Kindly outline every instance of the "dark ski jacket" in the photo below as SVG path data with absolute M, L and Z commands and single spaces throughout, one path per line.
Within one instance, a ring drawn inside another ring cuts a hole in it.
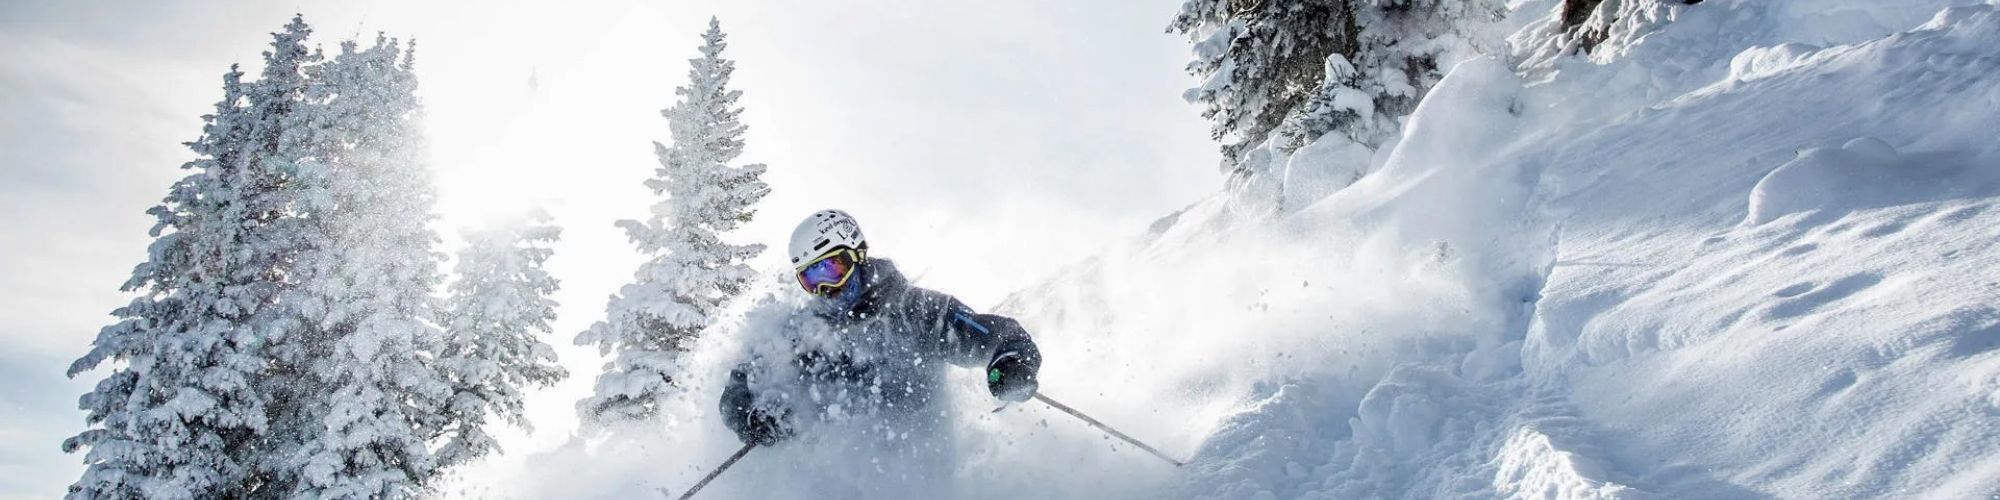
M 791 361 L 795 370 L 759 370 L 752 364 L 773 361 L 754 359 L 733 369 L 718 405 L 726 425 L 741 434 L 746 409 L 770 407 L 753 389 L 752 378 L 769 373 L 796 374 L 802 383 L 817 385 L 814 395 L 838 392 L 861 395 L 880 408 L 908 412 L 928 405 L 946 365 L 983 368 L 1004 354 L 1019 356 L 1033 369 L 1038 370 L 1042 358 L 1029 334 L 1013 319 L 998 315 L 977 313 L 952 296 L 912 285 L 887 259 L 869 259 L 860 269 L 864 287 L 854 307 L 847 312 L 817 311 L 813 313 L 833 327 L 845 349 L 814 349 L 799 351 Z M 801 411 L 795 401 L 787 411 Z

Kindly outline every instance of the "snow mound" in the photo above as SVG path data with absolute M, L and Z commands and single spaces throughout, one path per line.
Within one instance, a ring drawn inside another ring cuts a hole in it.
M 1495 457 L 1496 476 L 1494 480 L 1496 493 L 1511 498 L 1536 498 L 1570 500 L 1597 499 L 1637 499 L 1654 497 L 1602 478 L 1605 468 L 1595 460 L 1564 449 L 1549 435 L 1532 428 L 1522 427 L 1506 440 Z
M 2000 195 L 2000 161 L 1971 158 L 1960 154 L 1903 154 L 1878 138 L 1856 138 L 1837 148 L 1817 148 L 1800 153 L 1798 157 L 1774 170 L 1758 182 L 1751 192 L 1745 224 L 1763 224 L 1788 214 L 1815 211 L 1831 213 L 1910 204 L 1936 200 Z
M 1728 79 L 1737 82 L 1748 82 L 1779 74 L 1791 69 L 1803 66 L 1808 58 L 1819 51 L 1819 47 L 1798 43 L 1787 43 L 1769 47 L 1755 47 L 1745 50 L 1732 59 Z

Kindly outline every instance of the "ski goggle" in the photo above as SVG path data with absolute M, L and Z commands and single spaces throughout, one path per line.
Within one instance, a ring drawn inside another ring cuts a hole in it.
M 801 267 L 797 270 L 797 277 L 800 284 L 807 292 L 817 295 L 824 295 L 838 290 L 848 282 L 856 273 L 861 256 L 857 251 L 846 248 L 838 248 Z

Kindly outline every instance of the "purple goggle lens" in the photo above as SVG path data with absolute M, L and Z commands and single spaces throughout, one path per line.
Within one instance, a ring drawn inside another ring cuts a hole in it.
M 798 277 L 801 284 L 806 291 L 817 294 L 825 292 L 843 285 L 849 278 L 855 268 L 853 260 L 848 252 L 835 252 L 809 265 L 798 273 Z

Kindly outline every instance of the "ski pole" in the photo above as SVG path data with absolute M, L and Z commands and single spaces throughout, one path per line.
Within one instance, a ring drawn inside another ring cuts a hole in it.
M 680 497 L 679 500 L 688 500 L 694 496 L 700 490 L 752 450 L 757 445 L 753 444 L 745 444 L 745 445 L 717 467 Z
M 1104 424 L 1076 410 L 1055 401 L 1038 392 L 1034 396 L 1034 398 L 1058 410 L 1078 418 L 1088 424 L 1129 443 L 1177 466 L 1185 466 L 1184 462 L 1172 458 L 1160 451 Z

